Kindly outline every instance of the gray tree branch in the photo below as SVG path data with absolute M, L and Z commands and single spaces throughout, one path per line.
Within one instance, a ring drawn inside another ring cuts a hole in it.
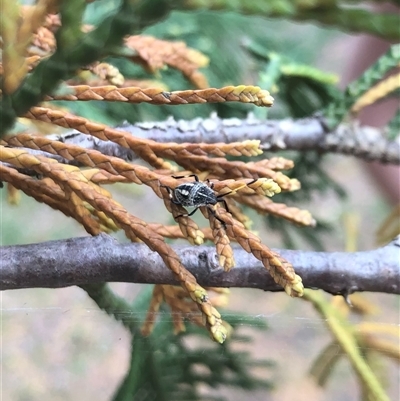
M 163 122 L 150 122 L 131 124 L 126 123 L 116 129 L 129 132 L 135 136 L 153 140 L 157 142 L 196 143 L 202 142 L 211 143 L 223 142 L 227 143 L 241 141 L 248 139 L 256 139 L 260 140 L 262 148 L 269 151 L 290 150 L 304 151 L 309 150 L 347 154 L 371 161 L 375 160 L 387 163 L 400 164 L 400 137 L 393 141 L 388 140 L 385 128 L 380 129 L 367 126 L 361 126 L 358 121 L 351 121 L 341 124 L 332 131 L 328 130 L 323 117 L 319 116 L 295 120 L 291 119 L 273 120 L 258 120 L 251 113 L 247 118 L 242 120 L 237 118 L 221 119 L 214 114 L 208 119 L 199 118 L 189 121 L 169 119 Z M 97 150 L 104 154 L 119 157 L 125 160 L 131 160 L 136 157 L 133 152 L 116 144 L 73 131 L 63 135 L 53 135 L 54 139 L 88 148 Z
M 164 265 L 158 254 L 151 252 L 146 245 L 137 243 L 121 244 L 109 235 L 102 234 L 95 237 L 84 237 L 26 245 L 6 246 L 0 248 L 0 290 L 43 287 L 54 288 L 105 282 L 122 282 L 164 284 L 177 284 L 169 269 Z M 280 254 L 292 263 L 307 288 L 318 288 L 330 293 L 347 295 L 357 291 L 364 291 L 400 294 L 400 236 L 389 244 L 374 250 L 354 253 L 336 252 L 331 253 L 284 250 L 277 250 Z M 235 249 L 236 267 L 226 273 L 218 264 L 214 247 L 201 246 L 199 247 L 175 247 L 185 267 L 195 275 L 202 286 L 258 288 L 267 291 L 279 291 L 283 289 L 276 285 L 269 274 L 259 261 L 239 247 Z

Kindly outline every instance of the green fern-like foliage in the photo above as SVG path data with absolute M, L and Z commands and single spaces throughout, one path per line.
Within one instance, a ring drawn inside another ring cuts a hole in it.
M 349 84 L 345 91 L 333 102 L 329 104 L 324 113 L 324 114 L 328 120 L 328 124 L 332 127 L 336 126 L 348 113 L 350 108 L 361 95 L 374 85 L 393 69 L 400 64 L 400 44 L 396 44 L 391 46 L 387 53 L 381 57 L 357 79 Z
M 145 338 L 138 333 L 132 338 L 130 369 L 113 398 L 113 401 L 125 401 L 134 399 L 140 396 L 143 401 L 152 400 L 205 400 L 204 395 L 200 391 L 199 387 L 205 385 L 214 392 L 223 387 L 241 388 L 249 391 L 260 388 L 270 388 L 270 382 L 255 378 L 252 372 L 254 367 L 270 368 L 273 363 L 266 361 L 252 361 L 247 352 L 233 350 L 232 346 L 236 343 L 251 342 L 251 337 L 239 337 L 236 333 L 227 345 L 220 346 L 209 341 L 201 328 L 188 324 L 185 332 L 177 336 L 173 334 L 171 321 L 163 321 L 157 324 L 153 332 L 149 337 Z M 258 320 L 249 317 L 229 315 L 229 322 L 236 330 L 239 324 L 245 324 L 254 328 L 265 329 L 265 325 Z M 223 400 L 226 398 L 210 396 L 206 399 Z
M 232 338 L 221 346 L 211 341 L 204 329 L 187 323 L 185 332 L 178 335 L 174 335 L 169 311 L 165 308 L 161 311 L 160 316 L 169 316 L 168 320 L 160 319 L 150 336 L 144 338 L 139 331 L 151 297 L 151 288 L 147 287 L 136 299 L 132 306 L 112 292 L 108 285 L 103 285 L 86 285 L 82 287 L 99 307 L 126 327 L 132 334 L 130 367 L 125 377 L 113 397 L 113 401 L 125 401 L 139 399 L 144 401 L 157 400 L 175 400 L 196 401 L 205 399 L 199 389 L 199 384 L 206 385 L 212 390 L 226 386 L 248 390 L 263 388 L 270 388 L 271 384 L 267 379 L 259 379 L 253 375 L 253 368 L 272 368 L 274 363 L 263 360 L 253 360 L 248 352 L 238 350 L 236 346 L 253 342 L 253 337 L 240 335 L 239 327 L 245 326 L 260 330 L 266 330 L 265 321 L 257 317 L 225 313 L 228 323 L 234 328 Z M 225 398 L 209 397 L 210 401 Z

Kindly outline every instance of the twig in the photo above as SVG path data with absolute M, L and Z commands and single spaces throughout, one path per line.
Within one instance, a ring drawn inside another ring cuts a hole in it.
M 221 119 L 214 115 L 206 119 L 199 118 L 189 121 L 169 119 L 163 122 L 155 122 L 137 123 L 132 125 L 127 123 L 116 129 L 129 132 L 136 137 L 152 140 L 159 143 L 173 142 L 178 143 L 225 143 L 240 142 L 246 140 L 260 140 L 262 149 L 270 151 L 289 150 L 296 150 L 301 151 L 312 150 L 335 153 L 348 154 L 370 161 L 375 160 L 387 163 L 400 164 L 400 140 L 391 141 L 387 138 L 385 130 L 367 126 L 361 126 L 357 120 L 340 124 L 336 129 L 331 132 L 327 131 L 327 126 L 323 118 L 319 116 L 295 120 L 291 119 L 275 120 L 258 120 L 251 114 L 244 120 L 235 118 Z M 120 157 L 126 160 L 131 160 L 134 156 L 133 152 L 109 141 L 103 141 L 75 131 L 62 135 L 54 135 L 50 137 L 66 143 L 75 144 L 85 148 L 97 150 L 104 154 Z
M 26 245 L 8 246 L 0 248 L 1 267 L 0 274 L 0 290 L 41 287 L 54 288 L 108 282 L 125 282 L 163 284 L 177 284 L 172 273 L 167 269 L 158 255 L 141 243 L 121 244 L 105 233 L 98 236 L 78 238 Z M 357 291 L 365 291 L 400 294 L 400 236 L 389 244 L 376 250 L 352 253 L 338 252 L 333 253 L 278 250 L 281 255 L 292 263 L 298 274 L 302 277 L 305 287 L 322 289 L 330 293 L 348 295 Z M 274 283 L 273 279 L 259 261 L 242 249 L 234 248 L 236 266 L 227 273 L 218 265 L 218 257 L 213 247 L 199 246 L 201 247 L 174 247 L 185 267 L 195 275 L 200 285 L 214 287 L 242 287 L 257 288 L 269 291 L 281 291 L 281 287 Z

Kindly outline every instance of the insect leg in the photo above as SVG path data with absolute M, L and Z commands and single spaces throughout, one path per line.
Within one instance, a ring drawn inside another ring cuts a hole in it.
M 167 191 L 171 200 L 173 201 L 173 191 L 169 186 L 163 185 L 160 184 L 160 188 L 165 188 Z
M 210 207 L 207 206 L 208 209 L 213 216 L 215 218 L 221 223 L 225 231 L 226 229 L 226 225 L 225 221 L 224 221 L 219 217 L 217 215 L 215 211 L 215 210 Z
M 217 201 L 223 203 L 226 210 L 230 213 L 226 200 L 222 199 L 224 197 L 227 195 L 228 195 L 234 191 L 230 191 L 224 194 L 220 195 L 217 196 Z
M 198 207 L 196 207 L 193 211 L 186 215 L 188 216 L 192 216 L 198 209 Z
M 188 217 L 193 215 L 198 209 L 198 208 L 199 207 L 195 208 L 192 212 L 184 214 L 179 215 L 175 217 L 175 219 L 177 218 L 184 217 Z
M 218 199 L 218 202 L 224 203 L 223 204 L 227 212 L 230 213 L 227 203 L 225 199 Z

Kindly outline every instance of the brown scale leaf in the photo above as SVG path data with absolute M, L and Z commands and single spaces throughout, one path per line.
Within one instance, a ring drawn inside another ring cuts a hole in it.
M 125 102 L 137 104 L 145 102 L 146 103 L 158 105 L 175 105 L 186 104 L 235 102 L 252 103 L 258 106 L 270 107 L 273 103 L 273 99 L 267 91 L 255 86 L 229 86 L 221 88 L 213 88 L 190 90 L 167 92 L 160 88 L 149 88 L 145 89 L 138 87 L 125 87 L 121 88 L 113 85 L 101 86 L 76 85 L 65 88 L 65 92 L 46 96 L 44 100 L 55 100 L 88 101 L 88 100 Z
M 170 307 L 172 316 L 175 334 L 185 331 L 184 318 L 200 326 L 207 324 L 207 322 L 203 319 L 208 316 L 206 315 L 201 316 L 199 313 L 195 303 L 191 302 L 190 298 L 188 298 L 188 294 L 179 287 L 168 285 L 158 285 L 156 293 L 153 293 L 153 300 L 146 319 L 146 329 L 145 333 L 149 334 L 153 328 L 156 317 L 154 313 L 155 309 L 158 311 L 160 299 L 160 294 L 162 294 L 162 298 Z M 213 306 L 209 308 L 211 319 L 218 315 L 218 314 Z M 217 299 L 222 305 L 224 300 L 226 303 L 226 293 L 225 295 L 225 299 L 223 299 L 224 295 L 222 293 Z M 222 321 L 222 326 L 228 334 L 229 325 Z
M 89 169 L 81 170 L 82 174 L 90 181 L 96 184 L 110 184 L 118 182 L 121 183 L 126 183 L 131 182 L 128 178 L 121 175 L 115 175 L 108 172 L 108 171 L 95 168 L 91 169 Z
M 165 238 L 180 239 L 184 239 L 188 237 L 183 234 L 181 228 L 175 225 L 165 225 L 157 223 L 148 224 L 152 229 Z M 208 240 L 213 240 L 212 230 L 209 228 L 198 229 L 202 232 L 202 238 Z
M 88 69 L 102 80 L 111 83 L 112 85 L 121 86 L 124 84 L 125 80 L 124 76 L 119 72 L 118 68 L 108 63 L 103 62 L 99 62 L 89 66 Z
M 138 238 L 144 242 L 152 251 L 157 252 L 173 273 L 182 286 L 196 303 L 203 314 L 208 329 L 214 340 L 221 343 L 225 341 L 227 334 L 226 328 L 222 324 L 221 316 L 209 301 L 207 293 L 196 281 L 195 277 L 182 265 L 177 254 L 164 241 L 162 237 L 150 229 L 147 223 L 128 213 L 124 207 L 108 196 L 108 191 L 97 190 L 93 184 L 89 183 L 76 167 L 63 165 L 54 160 L 50 160 L 43 157 L 36 157 L 23 150 L 0 147 L 1 160 L 17 166 L 33 169 L 51 178 L 63 188 L 73 191 L 78 197 L 87 202 L 92 206 L 102 211 L 124 230 L 127 237 L 134 241 Z
M 200 209 L 205 217 L 209 219 L 210 225 L 212 232 L 214 242 L 216 246 L 216 251 L 219 258 L 219 264 L 223 267 L 225 271 L 229 271 L 233 268 L 235 264 L 233 251 L 230 245 L 230 241 L 221 222 L 211 213 L 209 207 L 201 207 Z M 217 215 L 220 208 L 216 208 L 216 210 L 214 209 Z
M 73 211 L 73 215 L 76 216 L 77 220 L 82 221 L 84 228 L 89 227 L 90 233 L 95 232 L 97 233 L 91 235 L 96 235 L 103 231 L 101 228 L 100 222 L 97 221 L 97 219 L 94 219 L 91 213 L 85 205 L 85 203 L 75 193 L 71 191 L 67 191 L 66 194 L 67 195 L 66 200 L 69 207 Z
M 54 35 L 61 26 L 61 22 L 60 17 L 57 13 L 58 11 L 58 5 L 59 1 L 48 0 L 48 14 L 46 15 L 42 26 L 39 27 L 33 36 L 32 43 L 37 49 L 30 49 L 31 53 L 35 53 L 39 49 L 41 53 L 53 53 L 56 49 L 56 40 Z M 82 28 L 83 31 L 87 32 L 91 30 L 91 26 L 87 25 L 83 25 Z
M 165 285 L 163 287 L 164 301 L 170 306 L 176 334 L 185 330 L 183 319 L 186 319 L 199 326 L 203 326 L 205 322 L 203 321 L 204 315 L 202 317 L 195 308 L 195 304 L 188 302 L 189 300 L 186 293 L 180 287 Z M 226 306 L 228 300 L 229 290 L 225 289 L 218 289 L 210 287 L 209 290 L 216 293 L 211 295 L 210 300 L 214 307 L 216 305 Z M 223 321 L 222 323 L 227 332 L 229 334 L 232 329 L 229 324 Z
M 277 284 L 281 285 L 285 290 L 286 293 L 293 297 L 301 297 L 304 289 L 300 276 L 296 275 L 292 265 L 277 253 L 273 251 L 265 245 L 261 243 L 261 241 L 256 235 L 245 229 L 242 224 L 234 220 L 230 214 L 222 207 L 219 210 L 219 217 L 226 223 L 226 232 L 229 237 L 235 239 L 243 249 L 252 254 L 259 260 L 260 260 L 269 272 Z
M 38 120 L 61 126 L 65 128 L 75 129 L 82 133 L 91 135 L 103 140 L 109 140 L 117 143 L 123 147 L 133 149 L 137 155 L 150 164 L 157 168 L 164 169 L 170 169 L 171 165 L 155 155 L 149 145 L 149 141 L 133 137 L 128 133 L 110 128 L 106 125 L 92 122 L 84 118 L 60 111 L 42 107 L 34 107 L 24 116 L 34 120 Z
M 199 155 L 203 156 L 207 154 L 215 156 L 223 157 L 227 155 L 238 156 L 248 156 L 248 157 L 260 155 L 262 152 L 259 146 L 260 142 L 257 140 L 246 140 L 242 142 L 233 142 L 228 144 L 222 143 L 216 143 L 212 144 L 206 143 L 184 143 L 180 144 L 172 143 L 156 143 L 151 145 L 151 147 L 158 156 L 169 158 L 177 162 L 184 157 L 192 157 L 192 155 Z
M 270 214 L 279 217 L 283 218 L 294 223 L 299 224 L 306 226 L 310 226 L 314 227 L 316 224 L 316 222 L 309 211 L 300 209 L 295 207 L 290 207 L 283 203 L 274 203 L 271 199 L 257 195 L 252 196 L 245 196 L 237 197 L 236 200 L 241 203 L 254 209 L 258 212 L 262 214 Z
M 283 170 L 292 169 L 294 166 L 294 162 L 291 160 L 281 157 L 273 157 L 270 159 L 265 159 L 255 162 L 250 162 L 246 163 L 250 166 L 253 166 L 257 168 L 262 168 L 274 170 Z
M 206 291 L 210 291 L 210 295 L 209 297 L 212 302 L 216 301 L 217 303 L 221 303 L 221 305 L 225 304 L 226 300 L 230 293 L 230 291 L 228 288 L 218 287 L 206 287 Z M 175 298 L 180 299 L 187 299 L 188 297 L 187 293 L 185 291 L 182 287 L 174 286 L 170 286 L 174 288 L 174 292 Z M 224 297 L 226 299 L 222 302 L 220 297 Z M 213 302 L 213 306 L 217 306 L 214 304 Z
M 233 195 L 240 191 L 240 195 L 251 195 L 258 194 L 264 196 L 274 196 L 272 195 L 282 192 L 279 186 L 274 180 L 267 178 L 260 178 L 258 179 L 250 179 L 228 180 L 218 181 L 214 182 L 214 189 L 219 195 L 231 193 L 229 195 Z
M 203 316 L 196 311 L 194 304 L 187 301 L 180 295 L 178 287 L 170 287 L 175 291 L 169 291 L 168 297 L 165 298 L 170 307 L 173 320 L 174 329 L 175 335 L 185 330 L 184 319 L 185 319 L 199 326 L 203 326 L 207 323 L 204 320 L 204 314 Z M 230 327 L 223 321 L 222 323 L 224 327 Z
M 188 48 L 184 42 L 171 42 L 160 40 L 150 36 L 138 35 L 140 36 L 132 36 L 126 39 L 125 44 L 128 48 L 133 50 L 137 53 L 130 57 L 131 61 L 142 64 L 148 70 L 153 73 L 167 65 L 182 71 L 183 75 L 198 88 L 205 88 L 209 87 L 206 77 L 198 71 L 198 68 L 208 66 L 209 59 L 198 51 Z

